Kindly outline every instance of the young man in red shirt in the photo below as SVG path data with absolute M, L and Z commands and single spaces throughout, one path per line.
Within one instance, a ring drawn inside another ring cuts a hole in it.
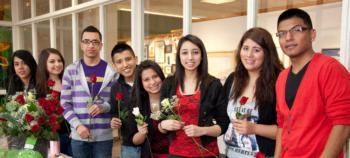
M 276 140 L 276 144 L 275 157 L 280 157 L 287 158 L 291 157 L 296 158 L 316 157 L 327 158 L 343 157 L 342 148 L 349 136 L 350 132 L 350 73 L 336 60 L 319 53 L 315 53 L 312 47 L 312 43 L 316 36 L 316 31 L 313 29 L 310 17 L 304 10 L 292 8 L 285 11 L 278 18 L 277 34 L 280 45 L 284 53 L 290 57 L 292 65 L 288 68 L 280 73 L 276 84 L 277 106 L 276 104 L 278 129 Z

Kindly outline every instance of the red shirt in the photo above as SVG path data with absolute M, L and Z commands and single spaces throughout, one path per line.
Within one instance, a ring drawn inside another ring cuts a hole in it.
M 293 107 L 289 109 L 285 100 L 285 90 L 287 77 L 290 70 L 289 68 L 281 72 L 278 78 L 276 85 L 277 104 L 276 106 L 278 127 L 282 129 L 282 157 L 286 158 L 319 157 L 323 151 L 331 131 L 334 125 L 350 125 L 350 74 L 341 64 L 334 59 L 323 55 L 317 52 L 313 57 L 309 65 L 301 82 L 294 101 Z M 344 157 L 341 152 L 338 157 L 339 158 Z
M 175 155 L 189 157 L 211 156 L 215 156 L 219 154 L 217 143 L 215 140 L 204 147 L 212 153 L 210 153 L 203 149 L 198 147 L 194 141 L 194 140 L 199 144 L 201 144 L 201 141 L 199 137 L 192 137 L 194 138 L 189 137 L 185 134 L 184 130 L 179 130 L 175 134 L 169 149 L 170 154 Z M 198 125 L 199 114 L 200 94 L 199 88 L 193 95 L 182 95 L 178 86 L 176 93 L 179 100 L 179 104 L 178 113 L 181 117 L 182 121 L 185 122 L 185 125 Z M 214 153 L 215 155 L 211 154 Z

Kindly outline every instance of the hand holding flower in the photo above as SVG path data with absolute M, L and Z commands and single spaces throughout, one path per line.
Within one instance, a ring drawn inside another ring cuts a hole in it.
M 188 137 L 198 137 L 202 136 L 206 134 L 205 131 L 204 129 L 203 131 L 203 127 L 200 127 L 196 125 L 187 125 L 183 127 L 183 129 L 185 133 Z
M 110 123 L 112 129 L 119 129 L 122 125 L 122 121 L 118 118 L 113 117 Z
M 90 136 L 90 132 L 88 128 L 87 127 L 83 125 L 79 125 L 77 128 L 77 132 L 82 139 L 88 139 Z
M 175 120 L 164 120 L 160 122 L 161 126 L 164 130 L 171 131 L 176 131 L 182 129 L 184 126 L 184 122 L 182 122 Z
M 104 111 L 103 107 L 99 105 L 95 104 L 91 106 L 90 106 L 88 110 L 88 113 L 93 117 L 97 116 L 99 114 L 103 113 Z
M 246 120 L 242 120 L 236 119 L 233 121 L 233 126 L 237 131 L 238 133 L 243 134 L 255 134 L 255 132 L 256 124 Z
M 145 135 L 149 134 L 148 133 L 148 125 L 149 124 L 145 123 L 141 125 L 137 124 L 137 128 L 139 133 Z

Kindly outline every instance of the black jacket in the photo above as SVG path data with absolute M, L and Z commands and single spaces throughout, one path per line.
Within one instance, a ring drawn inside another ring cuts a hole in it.
M 277 114 L 275 109 L 276 107 L 276 102 L 274 99 L 274 104 L 266 106 L 262 106 L 265 108 L 259 108 L 261 107 L 260 105 L 258 110 L 259 116 L 259 118 L 257 122 L 259 124 L 272 125 L 276 125 L 277 123 Z M 275 140 L 270 139 L 262 136 L 256 135 L 257 141 L 259 148 L 259 150 L 268 156 L 272 156 L 274 155 L 275 145 Z M 225 84 L 224 85 L 224 100 L 227 106 L 229 100 L 231 89 L 233 82 L 234 78 L 234 75 L 235 74 L 231 73 L 226 80 Z
M 120 105 L 121 107 L 120 111 L 128 111 L 128 112 L 132 110 L 132 105 L 130 105 L 132 87 L 126 83 L 123 76 L 118 77 L 118 81 L 114 83 L 115 84 L 111 87 L 110 100 L 111 109 L 110 112 L 112 115 L 112 117 L 118 117 L 118 108 L 117 106 L 118 104 L 116 100 L 115 95 L 118 93 L 123 93 L 124 96 L 122 100 Z M 123 140 L 122 144 L 126 146 L 134 146 L 132 142 L 132 134 L 130 131 L 131 126 L 127 123 L 126 119 L 125 121 L 124 119 L 121 128 L 121 135 Z M 128 114 L 128 117 L 130 117 L 130 114 Z
M 220 80 L 212 76 L 209 76 L 206 83 L 201 82 L 200 87 L 200 93 L 201 95 L 200 100 L 199 115 L 198 126 L 211 126 L 215 124 L 219 125 L 221 129 L 221 134 L 225 133 L 230 122 L 226 111 L 227 105 L 224 101 L 221 94 L 222 90 L 222 85 L 220 82 Z M 178 85 L 175 80 L 175 76 L 171 76 L 164 80 L 161 90 L 161 101 L 165 98 L 170 98 L 176 94 L 176 89 Z M 201 136 L 201 143 L 205 146 L 211 142 L 216 141 L 216 137 L 206 136 Z

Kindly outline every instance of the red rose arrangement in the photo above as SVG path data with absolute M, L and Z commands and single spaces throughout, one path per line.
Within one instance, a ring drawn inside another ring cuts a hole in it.
M 37 138 L 42 138 L 48 140 L 58 140 L 58 134 L 57 132 L 60 128 L 60 123 L 63 119 L 62 114 L 64 110 L 59 103 L 59 92 L 53 92 L 52 88 L 55 82 L 51 80 L 47 82 L 48 86 L 51 91 L 46 98 L 40 98 L 36 101 L 34 93 L 30 92 L 26 94 L 19 94 L 8 97 L 5 105 L 5 109 L 0 113 L 0 119 L 7 120 L 0 122 L 0 135 L 15 136 L 22 136 L 26 137 L 33 136 Z

